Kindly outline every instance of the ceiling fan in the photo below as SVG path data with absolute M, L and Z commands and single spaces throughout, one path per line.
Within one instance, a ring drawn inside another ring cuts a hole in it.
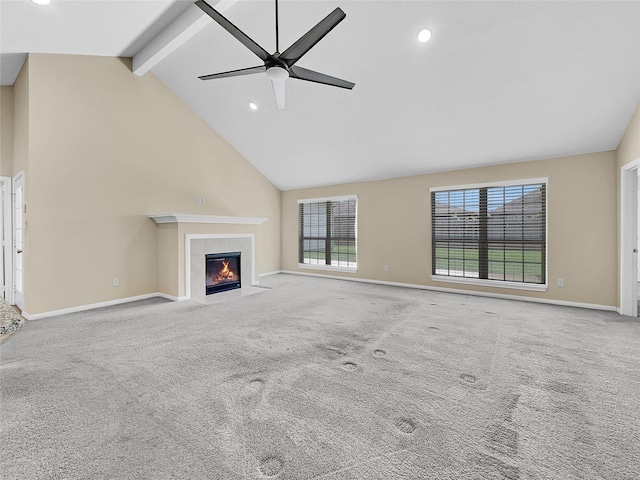
M 266 72 L 266 76 L 271 80 L 278 109 L 284 109 L 285 103 L 285 82 L 288 78 L 292 78 L 344 88 L 351 89 L 356 85 L 354 83 L 294 65 L 297 61 L 347 16 L 339 7 L 334 10 L 282 53 L 279 52 L 278 11 L 278 0 L 275 0 L 276 32 L 276 53 L 270 54 L 204 0 L 197 0 L 195 4 L 262 60 L 265 64 L 257 66 L 230 71 L 206 75 L 198 77 L 203 80 L 238 76 Z

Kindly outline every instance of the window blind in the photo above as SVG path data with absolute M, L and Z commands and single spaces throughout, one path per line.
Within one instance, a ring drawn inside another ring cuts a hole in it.
M 431 192 L 432 240 L 432 274 L 437 275 L 540 284 L 546 283 L 546 183 L 485 187 L 437 191 Z
M 330 200 L 317 200 L 309 202 L 299 202 L 299 264 L 328 265 L 338 267 L 357 267 L 356 241 L 357 219 L 357 199 L 353 197 Z

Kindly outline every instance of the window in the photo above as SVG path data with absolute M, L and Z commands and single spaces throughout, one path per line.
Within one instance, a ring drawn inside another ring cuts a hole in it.
M 357 266 L 356 243 L 357 217 L 357 197 L 352 196 L 348 197 L 306 200 L 299 200 L 299 264 L 342 268 L 354 270 Z
M 431 189 L 432 233 L 432 275 L 535 284 L 546 284 L 546 180 L 514 185 L 491 185 L 474 188 L 444 189 Z

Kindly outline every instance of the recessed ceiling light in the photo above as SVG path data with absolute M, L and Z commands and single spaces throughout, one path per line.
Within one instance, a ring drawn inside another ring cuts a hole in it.
M 431 38 L 432 34 L 430 30 L 426 29 L 422 29 L 418 34 L 418 38 L 419 42 L 424 43 L 428 42 Z
M 51 3 L 51 0 L 32 0 L 32 2 L 38 5 L 47 5 Z
M 259 109 L 258 108 L 257 104 L 256 104 L 252 102 L 250 103 L 249 104 L 250 109 L 255 110 Z

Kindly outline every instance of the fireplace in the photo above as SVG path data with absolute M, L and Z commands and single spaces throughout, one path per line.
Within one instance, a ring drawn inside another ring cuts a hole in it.
M 205 254 L 205 278 L 206 294 L 208 295 L 224 291 L 241 288 L 241 274 L 240 270 L 241 262 L 241 252 L 230 252 L 226 253 Z

